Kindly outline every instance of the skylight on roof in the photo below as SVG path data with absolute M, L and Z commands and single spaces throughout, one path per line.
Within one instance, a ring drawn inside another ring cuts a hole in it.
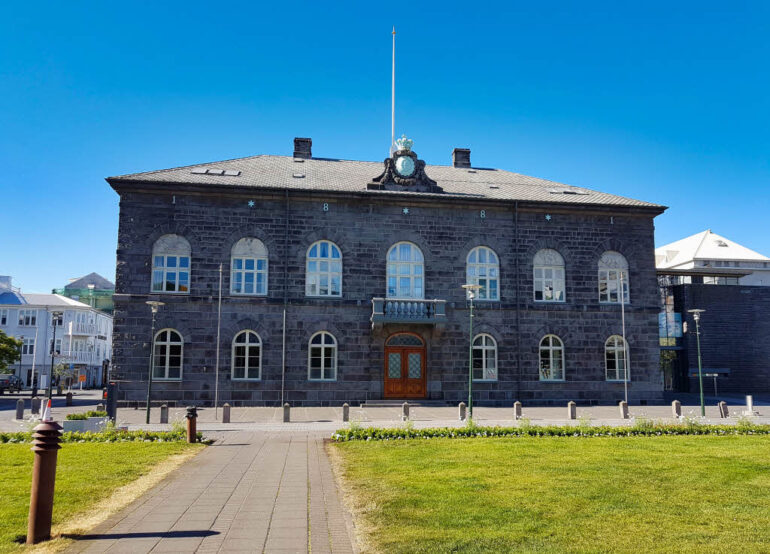
M 551 194 L 581 195 L 588 195 L 589 193 L 588 191 L 575 187 L 560 187 L 558 188 L 549 188 L 548 191 Z
M 305 178 L 305 174 L 303 173 L 294 173 L 293 176 L 295 178 Z
M 220 169 L 200 168 L 196 168 L 191 171 L 192 174 L 202 174 L 226 176 L 239 176 L 242 172 L 238 170 L 224 170 Z
M 716 243 L 718 247 L 728 247 L 728 244 L 725 242 L 721 240 L 716 240 L 715 243 Z

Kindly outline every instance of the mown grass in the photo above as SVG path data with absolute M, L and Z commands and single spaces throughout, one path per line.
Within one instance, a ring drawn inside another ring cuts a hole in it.
M 181 442 L 125 442 L 121 443 L 64 443 L 58 453 L 58 459 L 53 520 L 54 526 L 77 518 L 77 514 L 86 512 L 89 508 L 110 495 L 115 489 L 132 481 L 151 470 L 153 466 L 172 455 L 182 453 L 202 446 L 197 444 L 192 445 Z M 26 535 L 33 459 L 29 444 L 0 444 L 0 553 L 22 551 L 18 542 Z
M 651 437 L 447 439 L 353 442 L 331 444 L 367 549 L 383 552 L 643 552 L 770 551 L 770 439 L 766 436 L 664 436 Z

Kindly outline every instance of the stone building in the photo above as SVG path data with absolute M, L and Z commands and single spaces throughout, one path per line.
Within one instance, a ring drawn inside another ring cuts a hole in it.
M 398 150 L 382 163 L 313 158 L 310 139 L 295 139 L 293 156 L 266 155 L 107 178 L 120 197 L 114 336 L 114 371 L 121 380 L 121 401 L 145 401 L 150 346 L 153 339 L 153 401 L 210 405 L 214 399 L 236 405 L 335 405 L 387 399 L 419 399 L 454 403 L 468 398 L 470 307 L 463 284 L 480 284 L 474 303 L 473 336 L 473 400 L 483 405 L 508 405 L 517 399 L 527 403 L 615 402 L 623 398 L 626 386 L 631 401 L 656 401 L 663 395 L 658 348 L 658 294 L 654 257 L 653 220 L 662 206 L 494 169 L 472 167 L 468 149 L 454 149 L 451 166 L 428 166 L 415 154 L 408 139 L 398 141 Z M 161 301 L 153 331 L 149 300 Z M 221 270 L 221 319 L 218 313 Z

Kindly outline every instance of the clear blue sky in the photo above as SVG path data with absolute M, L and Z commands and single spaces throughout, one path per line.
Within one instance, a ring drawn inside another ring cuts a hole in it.
M 415 150 L 429 163 L 448 164 L 453 147 L 471 147 L 474 165 L 496 167 L 668 205 L 670 209 L 656 220 L 656 244 L 663 244 L 708 228 L 770 256 L 770 196 L 770 2 L 646 2 L 642 3 L 476 2 L 185 2 L 17 2 L 4 8 L 0 32 L 0 274 L 10 274 L 26 292 L 44 292 L 92 271 L 114 279 L 118 198 L 103 180 L 106 176 L 258 154 L 291 154 L 293 136 L 312 136 L 314 155 L 380 161 L 388 152 L 390 129 L 390 29 L 397 25 L 397 131 L 415 139 Z

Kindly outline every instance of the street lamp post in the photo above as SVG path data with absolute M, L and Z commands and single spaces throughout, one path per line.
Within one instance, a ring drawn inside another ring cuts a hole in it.
M 19 338 L 20 342 L 19 347 L 19 357 L 18 376 L 20 380 L 22 377 L 22 360 L 23 352 L 24 336 L 20 334 Z
M 687 312 L 692 313 L 696 326 L 696 335 L 698 358 L 698 370 L 700 393 L 701 416 L 705 418 L 705 409 L 703 385 L 702 372 L 702 364 L 700 342 L 699 335 L 700 337 L 699 326 L 700 314 L 706 311 L 702 309 L 692 309 Z
M 52 314 L 52 332 L 51 355 L 51 363 L 47 391 L 47 397 L 50 401 L 52 398 L 52 385 L 54 370 L 54 363 L 56 340 L 56 328 L 58 319 L 63 316 L 63 312 L 55 311 Z
M 164 302 L 154 301 L 147 301 L 146 304 L 150 306 L 152 313 L 151 334 L 148 377 L 147 399 L 146 414 L 146 424 L 150 424 L 150 402 L 151 398 L 152 382 L 154 347 L 154 336 L 155 320 L 159 307 L 164 305 Z
M 461 286 L 466 290 L 469 303 L 469 365 L 468 388 L 468 404 L 469 420 L 473 419 L 472 383 L 473 379 L 473 303 L 476 294 L 482 287 L 477 284 L 466 284 Z
M 90 307 L 94 308 L 94 296 L 93 296 L 95 285 L 93 284 L 88 284 L 87 287 L 89 290 Z

